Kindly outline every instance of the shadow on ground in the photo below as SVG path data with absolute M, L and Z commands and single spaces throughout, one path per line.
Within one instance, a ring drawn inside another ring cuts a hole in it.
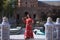
M 9 39 L 12 40 L 25 40 L 23 39 Z
M 26 39 L 29 40 L 45 40 L 43 39 Z M 25 40 L 23 39 L 10 39 L 13 40 Z

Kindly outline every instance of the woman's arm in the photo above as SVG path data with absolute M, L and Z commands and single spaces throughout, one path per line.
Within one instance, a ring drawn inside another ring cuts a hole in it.
M 32 18 L 32 23 L 33 25 L 34 21 Z
M 29 25 L 33 25 L 34 23 L 34 21 L 32 19 L 30 23 L 29 24 Z
M 25 24 L 26 22 L 26 18 L 24 18 L 26 17 L 22 18 L 22 20 Z

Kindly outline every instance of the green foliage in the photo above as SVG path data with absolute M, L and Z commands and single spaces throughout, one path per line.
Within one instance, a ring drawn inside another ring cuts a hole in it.
M 16 0 L 10 0 L 9 5 L 9 9 L 8 7 L 10 15 L 12 17 L 14 11 Z
M 9 1 L 11 0 L 3 0 L 3 6 L 4 10 L 7 10 L 7 8 L 9 4 Z
M 0 17 L 1 17 L 3 13 L 3 16 L 8 16 L 13 14 L 15 7 L 14 5 L 16 4 L 17 0 L 0 0 Z
M 3 5 L 2 7 L 3 3 L 3 0 L 0 0 L 0 11 L 2 11 Z
M 13 11 L 15 6 L 14 6 L 16 2 L 16 0 L 3 0 L 3 8 L 4 14 L 6 17 L 9 12 L 9 15 L 12 15 Z

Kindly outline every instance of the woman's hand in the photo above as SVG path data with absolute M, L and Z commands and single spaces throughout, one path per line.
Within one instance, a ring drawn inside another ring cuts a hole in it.
M 34 24 L 34 21 L 32 19 L 32 24 Z
M 26 17 L 25 17 L 21 19 L 24 21 L 22 22 L 26 23 Z
M 26 17 L 23 18 L 26 19 Z
M 26 17 L 25 17 L 23 18 L 22 19 L 22 20 L 26 20 Z
M 24 20 L 24 18 L 21 19 Z

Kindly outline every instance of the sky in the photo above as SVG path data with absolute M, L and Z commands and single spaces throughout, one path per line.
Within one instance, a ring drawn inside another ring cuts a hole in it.
M 60 1 L 60 0 L 37 0 L 40 1 Z
M 60 6 L 60 0 L 39 0 L 37 1 L 42 1 L 50 5 Z

